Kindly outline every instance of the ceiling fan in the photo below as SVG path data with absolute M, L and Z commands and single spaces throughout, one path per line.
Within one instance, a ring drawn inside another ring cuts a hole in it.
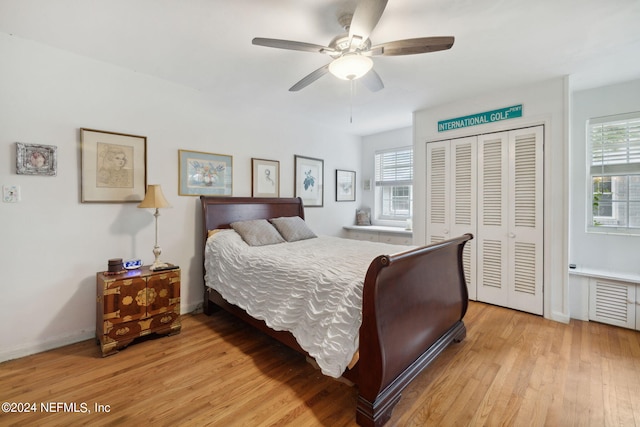
M 289 91 L 299 91 L 328 73 L 345 80 L 353 80 L 361 78 L 364 85 L 370 90 L 375 92 L 384 88 L 381 78 L 372 68 L 373 62 L 370 56 L 393 56 L 418 54 L 450 49 L 454 42 L 454 37 L 449 36 L 441 37 L 424 37 L 394 41 L 372 46 L 369 36 L 378 23 L 389 0 L 359 0 L 354 12 L 338 17 L 339 24 L 345 29 L 345 33 L 337 36 L 326 46 L 287 40 L 264 38 L 254 38 L 251 44 L 269 47 L 326 54 L 333 58 L 331 62 L 310 73 L 290 88 Z

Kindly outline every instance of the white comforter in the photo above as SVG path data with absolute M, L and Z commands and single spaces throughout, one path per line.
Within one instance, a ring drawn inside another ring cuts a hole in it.
M 291 331 L 302 348 L 314 358 L 325 375 L 340 377 L 359 348 L 358 333 L 361 322 L 362 288 L 367 268 L 376 256 L 396 253 L 409 248 L 404 246 L 358 241 L 325 236 L 296 242 L 254 247 L 247 245 L 234 230 L 221 230 L 208 239 L 205 251 L 205 279 L 208 286 L 216 290 L 229 302 L 242 308 L 255 318 L 264 320 L 271 329 Z

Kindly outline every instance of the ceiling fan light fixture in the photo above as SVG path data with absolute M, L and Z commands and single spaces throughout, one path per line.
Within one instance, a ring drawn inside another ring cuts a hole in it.
M 329 71 L 335 76 L 344 80 L 354 80 L 363 76 L 373 68 L 373 61 L 369 57 L 356 53 L 348 53 L 332 61 L 329 66 Z

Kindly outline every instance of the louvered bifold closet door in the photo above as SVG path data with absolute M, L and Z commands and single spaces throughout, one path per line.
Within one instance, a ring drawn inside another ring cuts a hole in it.
M 451 157 L 451 195 L 450 199 L 451 221 L 451 237 L 459 236 L 469 232 L 476 236 L 477 208 L 477 136 L 452 140 L 450 149 Z M 476 241 L 475 237 L 465 245 L 463 253 L 463 266 L 470 300 L 477 300 L 477 287 L 476 283 L 477 273 Z
M 543 286 L 543 197 L 543 127 L 537 127 L 514 130 L 509 132 L 509 189 L 508 204 L 509 214 L 508 235 L 509 263 L 508 306 L 515 309 L 537 314 L 543 314 L 543 300 L 542 296 Z
M 477 295 L 478 300 L 502 306 L 508 307 L 508 203 L 508 151 L 509 141 L 507 132 L 478 135 L 478 191 L 477 256 L 478 260 Z
M 428 244 L 435 243 L 468 233 L 476 234 L 476 201 L 477 137 L 469 137 L 446 141 L 440 141 L 427 144 L 427 157 L 426 214 L 427 221 L 426 232 L 426 240 Z M 463 253 L 463 267 L 468 290 L 469 298 L 473 300 L 477 300 L 476 281 L 476 240 L 470 240 L 465 246 Z
M 427 144 L 426 214 L 427 223 L 426 228 L 427 235 L 426 240 L 427 244 L 436 243 L 450 238 L 450 193 L 449 189 L 450 183 L 450 141 L 440 141 Z

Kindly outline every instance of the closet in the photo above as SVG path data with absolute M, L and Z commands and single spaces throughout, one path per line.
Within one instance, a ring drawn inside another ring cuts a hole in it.
M 465 249 L 463 260 L 470 298 L 477 300 L 537 314 L 543 314 L 542 280 L 543 272 L 543 125 L 508 131 L 427 143 L 426 204 L 426 241 L 431 244 L 469 231 L 476 237 Z

